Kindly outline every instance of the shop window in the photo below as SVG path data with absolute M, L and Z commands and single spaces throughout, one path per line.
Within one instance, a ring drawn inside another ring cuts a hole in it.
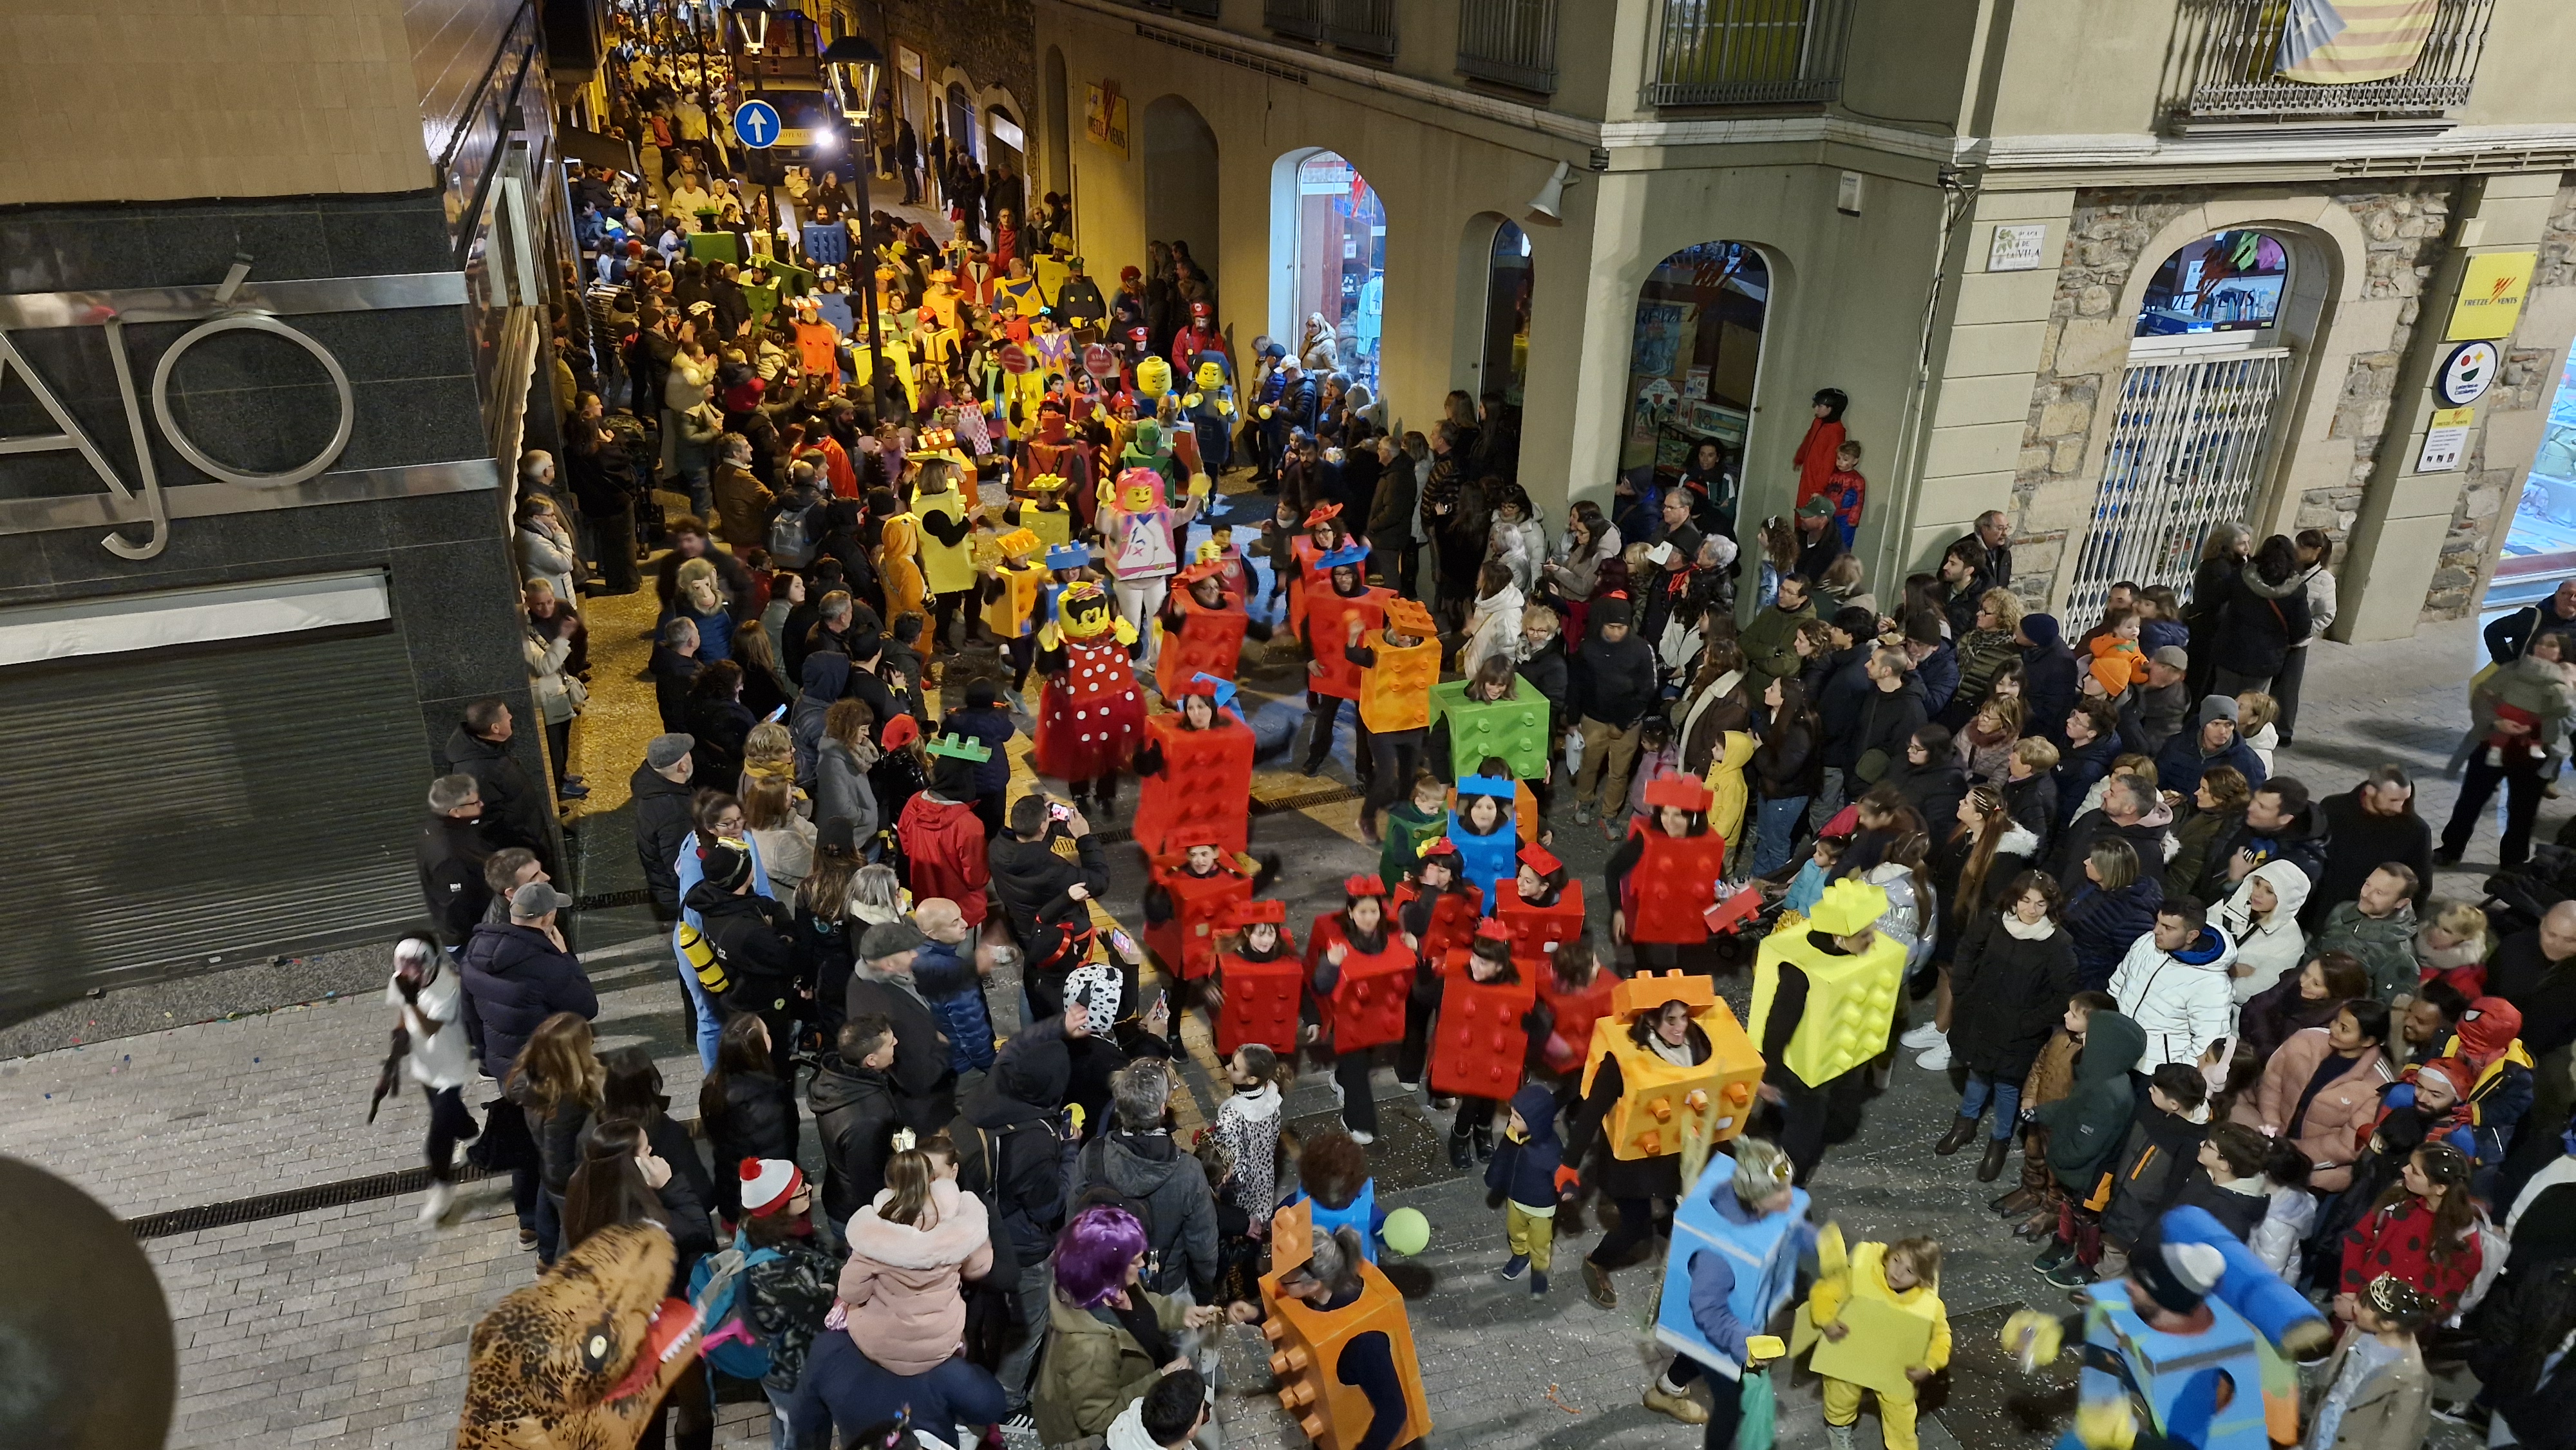
M 2530 467 L 2485 603 L 2490 608 L 2528 603 L 2550 594 L 2561 579 L 2576 575 L 2576 355 L 2571 355 L 2554 395 L 2544 439 Z
M 1528 234 L 1507 219 L 1499 224 L 1490 249 L 1484 338 L 1480 374 L 1481 390 L 1501 393 L 1507 405 L 1521 407 L 1528 360 L 1533 272 Z
M 1352 163 L 1332 152 L 1318 152 L 1304 158 L 1296 167 L 1295 277 L 1292 298 L 1296 344 L 1301 356 L 1328 356 L 1331 367 L 1383 397 L 1378 370 L 1383 333 L 1386 214 L 1378 195 Z
M 2263 332 L 2278 323 L 2289 277 L 2289 254 L 2281 239 L 2256 230 L 2224 231 L 2183 246 L 2166 259 L 2151 280 L 2135 324 L 2135 335 L 2141 338 Z
M 1684 478 L 1705 489 L 1710 507 L 1732 525 L 1743 476 L 1743 454 L 1752 406 L 1769 288 L 1768 268 L 1757 249 L 1741 242 L 1712 241 L 1674 252 L 1652 271 L 1640 288 L 1631 352 L 1628 423 L 1621 438 L 1619 505 L 1623 532 L 1647 522 L 1642 503 Z

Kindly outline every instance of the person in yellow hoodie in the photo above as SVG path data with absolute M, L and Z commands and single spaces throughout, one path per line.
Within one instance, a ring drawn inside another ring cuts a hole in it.
M 1746 825 L 1750 792 L 1744 771 L 1755 753 L 1757 741 L 1745 731 L 1727 731 L 1722 735 L 1719 749 L 1709 765 L 1705 783 L 1713 791 L 1713 801 L 1708 813 L 1709 831 L 1724 838 L 1727 844 L 1727 857 L 1730 862 L 1749 861 Z
M 925 605 L 925 580 L 916 556 L 921 539 L 918 515 L 909 511 L 883 514 L 879 553 L 879 571 L 887 609 L 885 624 L 889 632 L 905 615 L 921 616 Z M 895 496 L 889 491 L 879 490 L 890 509 Z
M 1872 1387 L 1879 1398 L 1882 1433 L 1887 1450 L 1916 1450 L 1916 1388 L 1948 1365 L 1952 1337 L 1937 1287 L 1942 1248 L 1931 1238 L 1914 1237 L 1887 1244 L 1864 1242 L 1852 1246 L 1847 1262 L 1838 1267 L 1839 1234 L 1829 1230 L 1818 1239 L 1819 1271 L 1806 1310 L 1821 1339 L 1840 1346 L 1856 1331 L 1844 1318 L 1854 1300 L 1866 1299 L 1929 1322 L 1928 1341 L 1919 1360 L 1901 1367 L 1901 1379 L 1890 1375 Z M 1853 1427 L 1858 1418 L 1864 1386 L 1819 1371 L 1828 1441 L 1833 1450 L 1853 1450 Z

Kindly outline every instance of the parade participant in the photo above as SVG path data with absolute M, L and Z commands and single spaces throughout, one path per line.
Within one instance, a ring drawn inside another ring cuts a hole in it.
M 1730 1450 L 1740 1423 L 1743 1374 L 1759 1367 L 1752 1341 L 1787 1302 L 1794 1288 L 1798 1258 L 1815 1244 L 1815 1229 L 1806 1221 L 1807 1195 L 1792 1184 L 1792 1167 L 1782 1150 L 1762 1140 L 1740 1139 L 1732 1156 L 1716 1153 L 1677 1210 L 1656 1337 L 1679 1351 L 1671 1366 L 1647 1388 L 1645 1405 L 1687 1423 L 1705 1423 L 1706 1450 Z M 1696 1379 L 1707 1383 L 1712 1404 L 1704 1410 L 1687 1398 L 1688 1384 Z
M 1560 944 L 1582 936 L 1584 928 L 1584 907 L 1581 886 L 1572 880 L 1570 870 L 1547 847 L 1533 842 L 1519 850 L 1512 890 L 1502 893 L 1496 913 L 1511 934 L 1515 958 L 1534 969 L 1552 957 Z
M 1060 473 L 1044 472 L 1031 473 L 1015 470 L 1014 479 L 1024 478 L 1029 497 L 1022 505 L 1020 516 L 1022 524 L 1038 536 L 1050 550 L 1070 545 L 1075 531 L 1075 515 L 1064 505 L 1068 494 L 1077 492 L 1073 480 Z
M 1236 902 L 1225 920 L 1225 930 L 1218 940 L 1217 1006 L 1215 1013 L 1215 1037 L 1219 1052 L 1235 1053 L 1250 1044 L 1292 1059 L 1298 1046 L 1302 973 L 1294 940 L 1285 926 L 1285 904 L 1275 900 Z
M 935 603 L 935 617 L 931 625 L 931 645 L 936 651 L 949 648 L 949 627 L 976 587 L 968 541 L 972 507 L 957 489 L 959 473 L 967 467 L 952 441 L 931 430 L 922 436 L 928 446 L 907 455 L 921 464 L 915 478 L 914 511 L 918 519 L 920 565 L 927 593 Z
M 1766 1066 L 1762 1097 L 1780 1107 L 1782 1144 L 1803 1180 L 1822 1157 L 1827 1119 L 1839 1110 L 1856 1116 L 1869 1060 L 1886 1045 L 1906 958 L 1905 945 L 1873 925 L 1888 911 L 1886 890 L 1854 877 L 1831 882 L 1802 929 L 1774 932 L 1759 949 L 1749 1027 Z
M 1152 858 L 1177 850 L 1172 838 L 1182 830 L 1204 831 L 1230 856 L 1248 850 L 1248 813 L 1255 742 L 1251 729 L 1227 706 L 1232 687 L 1203 675 L 1179 687 L 1174 710 L 1148 718 L 1133 764 L 1142 788 L 1134 829 L 1136 843 Z
M 1031 760 L 1038 773 L 1065 780 L 1075 808 L 1086 809 L 1095 796 L 1104 812 L 1114 804 L 1118 777 L 1142 739 L 1145 709 L 1130 669 L 1126 646 L 1135 637 L 1125 621 L 1112 615 L 1109 597 L 1097 584 L 1086 581 L 1067 585 L 1057 597 L 1057 618 L 1039 630 L 1037 667 L 1046 677 Z
M 1375 1047 L 1401 1039 L 1408 980 L 1417 962 L 1414 945 L 1397 933 L 1386 915 L 1386 889 L 1375 876 L 1353 876 L 1345 882 L 1345 905 L 1340 911 L 1314 919 L 1306 952 L 1309 987 L 1318 1020 L 1306 1029 L 1306 1040 L 1334 1057 L 1334 1097 L 1351 1139 L 1364 1145 L 1374 1141 L 1378 1120 L 1369 1075 Z
M 1511 808 L 1515 786 L 1507 775 L 1480 774 L 1462 779 L 1457 786 L 1457 803 L 1449 817 L 1448 838 L 1460 853 L 1460 875 L 1483 892 L 1483 910 L 1490 914 L 1498 904 L 1501 884 L 1515 875 L 1518 841 Z
M 1304 636 L 1310 657 L 1306 666 L 1309 738 L 1303 774 L 1316 776 L 1331 751 L 1342 702 L 1353 702 L 1355 716 L 1361 693 L 1363 667 L 1348 655 L 1348 649 L 1381 625 L 1390 591 L 1369 587 L 1365 581 L 1366 543 L 1353 542 L 1324 557 L 1325 588 L 1308 592 L 1304 601 Z M 1373 779 L 1374 766 L 1365 721 L 1357 721 L 1354 767 L 1364 786 Z
M 1625 1038 L 1625 1052 L 1685 1072 L 1712 1062 L 1715 1044 L 1687 1001 L 1674 997 L 1609 1024 L 1615 1035 L 1605 1044 L 1597 1030 L 1591 1042 L 1579 1048 L 1589 1059 L 1581 1100 L 1572 1117 L 1565 1145 L 1565 1163 L 1580 1169 L 1597 1141 L 1605 1149 L 1594 1172 L 1596 1185 L 1615 1207 L 1617 1220 L 1582 1263 L 1586 1293 L 1598 1308 L 1613 1309 L 1619 1303 L 1610 1273 L 1642 1246 L 1650 1246 L 1656 1231 L 1654 1200 L 1678 1200 L 1682 1192 L 1680 1150 L 1639 1156 L 1621 1156 L 1603 1129 L 1630 1091 L 1619 1038 Z
M 1194 493 L 1176 509 L 1166 504 L 1164 476 L 1150 468 L 1130 467 L 1119 473 L 1113 498 L 1103 502 L 1099 527 L 1106 542 L 1120 616 L 1138 636 L 1149 666 L 1158 643 L 1146 635 L 1151 619 L 1162 609 L 1168 584 L 1177 567 L 1176 539 L 1198 514 L 1202 500 Z
M 1416 861 L 1431 842 L 1444 836 L 1447 826 L 1446 787 L 1433 771 L 1419 768 L 1412 773 L 1409 797 L 1388 809 L 1381 831 L 1380 872 L 1382 879 L 1399 880 L 1411 875 Z
M 893 492 L 881 490 L 871 496 L 870 514 L 879 521 L 878 572 L 886 609 L 883 622 L 888 628 L 906 616 L 923 618 L 928 590 L 917 554 L 921 546 L 920 515 L 898 507 Z
M 1291 630 L 1304 637 L 1307 600 L 1331 588 L 1325 557 L 1340 550 L 1352 540 L 1340 517 L 1343 509 L 1339 503 L 1327 503 L 1313 506 L 1303 519 L 1303 534 L 1288 542 L 1289 568 L 1279 571 L 1288 591 L 1287 622 Z M 1293 517 L 1291 504 L 1284 498 L 1279 505 L 1283 519 Z
M 1255 876 L 1234 854 L 1224 851 L 1209 826 L 1184 824 L 1166 834 L 1163 843 L 1172 850 L 1149 856 L 1149 884 L 1141 899 L 1146 941 L 1167 973 L 1179 977 L 1185 985 L 1203 982 L 1216 968 L 1214 933 L 1233 906 L 1249 899 Z
M 1009 704 L 1015 712 L 1026 714 L 1027 707 L 1022 694 L 1036 655 L 1037 611 L 1049 570 L 1034 558 L 1043 546 L 1038 534 L 1020 527 L 996 539 L 998 559 L 984 571 L 984 625 L 993 638 L 1000 640 L 1013 671 Z
M 1332 1357 L 1314 1365 L 1335 1393 L 1320 1396 L 1315 1385 L 1299 1383 L 1284 1391 L 1293 1397 L 1314 1396 L 1333 1418 L 1336 1443 L 1357 1450 L 1379 1450 L 1420 1440 L 1430 1426 L 1402 1297 L 1368 1262 L 1369 1243 L 1361 1231 L 1347 1226 L 1333 1231 L 1310 1229 L 1302 1262 L 1288 1262 L 1263 1282 L 1273 1316 L 1289 1331 Z M 1284 1244 L 1275 1251 L 1285 1260 L 1294 1251 Z
M 1829 1229 L 1820 1238 L 1820 1272 L 1808 1301 L 1810 1317 L 1822 1339 L 1840 1346 L 1855 1332 L 1843 1319 L 1845 1309 L 1858 1299 L 1904 1312 L 1908 1334 L 1919 1319 L 1929 1335 L 1920 1359 L 1900 1366 L 1899 1376 L 1862 1384 L 1822 1372 L 1826 1435 L 1831 1450 L 1852 1450 L 1863 1388 L 1877 1394 L 1886 1450 L 1912 1450 L 1917 1445 L 1915 1390 L 1947 1366 L 1952 1348 L 1950 1328 L 1938 1286 L 1942 1250 L 1936 1241 L 1918 1236 L 1889 1244 L 1862 1242 L 1852 1246 L 1847 1262 L 1837 1268 L 1823 1261 L 1840 1259 L 1840 1233 Z
M 1242 593 L 1226 588 L 1222 563 L 1202 558 L 1174 576 L 1179 588 L 1168 594 L 1156 616 L 1159 639 L 1155 654 L 1155 687 L 1167 702 L 1178 699 L 1195 675 L 1206 674 L 1230 682 L 1238 676 L 1243 639 L 1249 634 L 1267 640 L 1268 626 L 1254 627 L 1242 607 Z
M 1358 708 L 1360 729 L 1370 755 L 1369 787 L 1361 809 L 1359 828 L 1363 842 L 1376 847 L 1383 844 L 1376 818 L 1398 789 L 1417 775 L 1430 715 L 1430 689 L 1438 681 L 1440 647 L 1429 611 L 1416 601 L 1393 595 L 1383 601 L 1383 629 L 1374 640 L 1346 644 L 1344 658 L 1362 668 Z
M 1205 357 L 1192 370 L 1192 390 L 1182 396 L 1181 403 L 1186 420 L 1196 436 L 1201 461 L 1209 476 L 1218 476 L 1232 466 L 1232 432 L 1237 411 L 1233 387 L 1227 379 L 1224 366 L 1214 357 Z M 1221 338 L 1211 343 L 1211 348 L 1222 348 Z M 1176 365 L 1187 366 L 1177 358 Z
M 1480 1087 L 1515 1089 L 1553 1028 L 1552 1017 L 1537 1001 L 1535 984 L 1524 981 L 1512 959 L 1510 935 L 1500 922 L 1489 918 L 1478 923 L 1470 948 L 1449 952 L 1434 980 L 1433 1010 L 1440 1015 L 1429 1071 L 1433 1092 L 1460 1099 L 1448 1140 L 1449 1164 L 1460 1171 L 1493 1155 L 1493 1122 L 1504 1092 L 1474 1090 Z
M 1398 1058 L 1398 1085 L 1409 1094 L 1419 1087 L 1429 1055 L 1432 1017 L 1438 1002 L 1442 967 L 1452 952 L 1468 947 L 1481 914 L 1481 890 L 1460 874 L 1460 858 L 1453 842 L 1444 836 L 1428 841 L 1399 882 L 1391 902 L 1399 931 L 1415 942 L 1419 960 L 1407 1004 L 1405 1034 Z M 1430 1105 L 1444 1111 L 1454 1107 L 1457 1099 L 1434 1091 Z
M 1683 774 L 1652 783 L 1646 798 L 1654 819 L 1637 819 L 1605 867 L 1607 895 L 1613 904 L 1611 939 L 1632 943 L 1640 962 L 1666 967 L 1674 964 L 1683 948 L 1703 948 L 1710 938 L 1704 914 L 1715 901 L 1715 883 L 1724 871 L 1725 839 L 1710 832 L 1707 815 L 1710 794 L 1697 778 Z

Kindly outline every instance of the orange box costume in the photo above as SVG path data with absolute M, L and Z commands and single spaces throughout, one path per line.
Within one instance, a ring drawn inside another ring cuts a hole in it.
M 1297 1204 L 1277 1210 L 1272 1221 L 1272 1271 L 1259 1280 L 1266 1316 L 1262 1331 L 1274 1349 L 1270 1359 L 1281 1402 L 1319 1450 L 1354 1450 L 1369 1437 L 1376 1415 L 1364 1393 L 1342 1380 L 1341 1360 L 1357 1343 L 1382 1333 L 1403 1391 L 1405 1422 L 1386 1443 L 1400 1447 L 1420 1441 L 1432 1427 L 1402 1297 L 1375 1264 L 1363 1260 L 1355 1264 L 1363 1285 L 1360 1297 L 1341 1308 L 1327 1311 L 1278 1291 L 1279 1280 L 1312 1258 L 1312 1204 L 1302 1197 Z

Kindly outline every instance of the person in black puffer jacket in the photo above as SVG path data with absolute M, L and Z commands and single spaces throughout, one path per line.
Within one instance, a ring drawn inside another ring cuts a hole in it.
M 1026 1407 L 1032 1370 L 1044 1342 L 1051 1292 L 1049 1258 L 1062 1223 L 1074 1148 L 1063 1125 L 1063 1107 L 1072 1078 L 1065 1019 L 1054 1017 L 1026 1026 L 1002 1046 L 991 1074 L 967 1095 L 951 1134 L 960 1152 L 959 1187 L 982 1198 L 998 1231 L 993 1235 L 998 1262 L 1005 1247 L 1019 1265 L 1018 1296 L 1026 1337 L 1005 1359 L 998 1375 L 1015 1412 Z
M 657 921 L 668 924 L 680 915 L 677 868 L 678 852 L 692 829 L 691 815 L 694 741 L 687 735 L 674 733 L 655 736 L 630 781 L 638 857 Z
M 1765 690 L 1770 724 L 1761 736 L 1751 763 L 1756 796 L 1760 801 L 1753 872 L 1765 877 L 1786 867 L 1807 802 L 1822 788 L 1823 760 L 1821 729 L 1814 711 L 1807 706 L 1802 682 L 1776 679 Z
M 739 1165 L 745 1159 L 771 1158 L 795 1161 L 800 1121 L 790 1080 L 775 1073 L 767 1028 L 759 1016 L 747 1012 L 729 1021 L 720 1041 L 715 1069 L 703 1078 L 699 1096 L 700 1120 L 716 1162 L 714 1210 L 731 1226 L 741 1215 Z
M 1864 784 L 1875 784 L 1905 761 L 1908 744 L 1928 719 L 1921 683 L 1912 673 L 1910 657 L 1901 649 L 1881 649 L 1871 656 L 1866 668 L 1874 691 L 1862 701 L 1855 727 L 1840 737 L 1827 727 L 1826 767 L 1842 769 Z
M 1981 1182 L 1998 1178 L 2016 1132 L 2022 1084 L 2079 986 L 2072 934 L 2058 921 L 2061 898 L 2055 883 L 2039 871 L 2022 871 L 2001 892 L 2002 908 L 1977 917 L 1949 966 L 1954 1012 L 1949 1037 L 1952 1056 L 1969 1069 L 1969 1083 L 1951 1133 L 1941 1141 L 1949 1152 L 1966 1145 L 1990 1101 L 1995 1112 L 1977 1174 Z
M 2123 957 L 2138 938 L 2154 931 L 2157 910 L 2164 898 L 2161 880 L 2151 872 L 2141 874 L 2136 854 L 2126 840 L 2114 838 L 2098 843 L 2083 868 L 2087 881 L 2068 901 L 2064 921 L 2074 941 L 2081 987 L 2088 990 L 2104 990 Z
M 1914 731 L 1902 756 L 1891 764 L 1883 782 L 1893 786 L 1915 808 L 1936 840 L 1945 837 L 1956 822 L 1960 801 L 1968 793 L 1968 774 L 1956 755 L 1951 730 L 1929 722 Z
M 2307 637 L 2312 617 L 2293 541 L 2278 534 L 2265 540 L 2248 566 L 2237 574 L 2212 641 L 2213 657 L 2212 693 L 2230 696 L 2268 688 L 2281 669 L 2291 646 Z
M 512 897 L 510 922 L 476 924 L 465 948 L 462 979 L 466 995 L 464 1026 L 486 1073 L 499 1078 L 519 1057 L 538 1025 L 558 1012 L 571 1012 L 586 1020 L 596 1018 L 599 1003 L 591 983 L 554 925 L 555 911 L 571 902 L 543 882 L 531 882 Z
M 2047 738 L 2064 752 L 2070 747 L 2066 734 L 2067 718 L 2078 702 L 2081 667 L 2072 650 L 2065 644 L 2061 624 L 2054 615 L 2036 613 L 2023 616 L 2019 636 L 2027 642 L 2023 655 L 2024 691 L 2031 732 Z

